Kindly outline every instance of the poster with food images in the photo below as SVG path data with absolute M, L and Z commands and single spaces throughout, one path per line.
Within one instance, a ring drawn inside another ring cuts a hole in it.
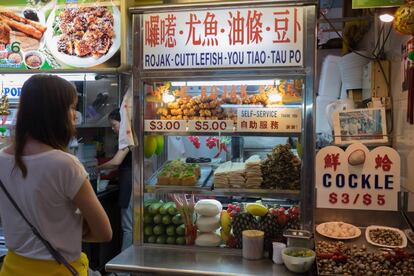
M 74 0 L 7 0 L 0 4 L 0 71 L 15 70 L 29 70 L 34 69 L 43 70 L 89 68 L 116 68 L 120 66 L 121 26 L 120 1 Z

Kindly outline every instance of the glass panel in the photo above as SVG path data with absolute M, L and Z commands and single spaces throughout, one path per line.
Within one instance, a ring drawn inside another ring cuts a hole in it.
M 86 93 L 85 120 L 87 124 L 92 123 L 100 125 L 104 124 L 108 125 L 107 116 L 113 109 L 119 107 L 118 91 L 118 77 L 116 76 L 99 75 L 94 78 L 96 80 L 86 81 L 85 85 L 86 89 Z
M 270 79 L 270 80 L 216 81 L 184 81 L 144 83 L 144 188 L 145 194 L 144 231 L 144 242 L 149 243 L 191 245 L 205 238 L 208 245 L 222 247 L 241 248 L 241 231 L 248 229 L 258 229 L 265 232 L 266 246 L 270 245 L 272 241 L 284 241 L 283 230 L 290 228 L 299 228 L 299 202 L 301 182 L 300 175 L 302 169 L 300 140 L 302 124 L 302 96 L 304 85 L 303 79 Z M 181 203 L 187 201 L 191 205 L 193 195 L 195 202 L 207 198 L 216 200 L 220 211 L 214 211 L 213 217 L 224 211 L 215 221 L 208 221 L 199 213 L 191 213 L 191 206 L 180 208 Z M 208 237 L 198 233 L 196 242 L 194 230 L 189 222 L 197 217 L 198 230 L 211 232 Z M 250 205 L 258 202 L 258 206 Z

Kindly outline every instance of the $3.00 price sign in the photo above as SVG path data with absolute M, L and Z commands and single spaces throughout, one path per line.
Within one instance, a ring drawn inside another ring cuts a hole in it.
M 393 149 L 389 147 L 378 147 L 371 151 L 360 143 L 351 144 L 344 152 L 341 148 L 334 146 L 329 146 L 324 148 L 319 151 L 316 157 L 316 165 L 315 180 L 317 191 L 317 208 L 325 208 L 379 210 L 398 210 L 398 193 L 400 190 L 400 158 L 397 152 Z
M 189 120 L 188 123 L 188 128 L 189 132 L 233 132 L 234 130 L 234 125 L 233 121 L 229 120 Z
M 144 130 L 150 132 L 185 132 L 186 130 L 186 121 L 184 120 L 145 120 L 145 126 Z

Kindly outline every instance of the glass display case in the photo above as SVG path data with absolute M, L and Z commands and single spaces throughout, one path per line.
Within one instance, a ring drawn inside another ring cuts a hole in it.
M 280 12 L 297 16 L 292 23 L 299 24 L 297 36 L 303 36 L 300 48 L 301 62 L 297 64 L 269 65 L 198 67 L 194 64 L 169 68 L 161 64 L 152 63 L 148 53 L 151 20 L 185 17 L 196 19 L 190 14 L 197 14 L 199 19 L 206 15 L 206 9 L 193 6 L 190 12 L 181 7 L 166 7 L 160 10 L 145 8 L 135 10 L 133 19 L 134 33 L 134 126 L 140 142 L 134 153 L 134 191 L 135 245 L 147 247 L 159 246 L 200 250 L 206 247 L 210 250 L 238 249 L 242 247 L 242 231 L 252 229 L 263 230 L 265 237 L 265 249 L 273 241 L 286 240 L 282 233 L 288 229 L 305 229 L 313 231 L 314 147 L 313 115 L 314 29 L 315 6 L 304 2 L 290 1 L 282 7 L 276 3 L 264 2 L 253 7 L 246 2 L 238 7 L 242 15 L 257 12 L 271 16 L 278 16 Z M 209 12 L 216 14 L 220 31 L 220 15 L 232 16 L 234 11 L 226 9 L 228 4 L 221 3 L 208 7 Z M 185 25 L 176 22 L 176 33 L 180 34 Z M 172 63 L 180 54 L 170 54 Z M 168 47 L 158 50 L 159 58 Z

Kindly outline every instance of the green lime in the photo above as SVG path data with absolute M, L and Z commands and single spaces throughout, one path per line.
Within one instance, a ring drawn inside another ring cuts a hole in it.
M 184 236 L 185 234 L 185 228 L 184 224 L 180 225 L 179 225 L 176 229 L 175 231 L 178 236 Z
M 185 245 L 186 243 L 185 237 L 177 237 L 176 240 L 176 244 L 179 245 Z
M 171 217 L 168 215 L 164 215 L 162 218 L 162 223 L 165 225 L 167 225 L 171 223 Z
M 156 225 L 155 227 L 154 225 L 153 232 L 156 235 L 161 235 L 165 233 L 165 227 L 162 225 Z
M 166 230 L 166 234 L 169 236 L 175 236 L 176 231 L 174 230 L 176 230 L 174 225 L 169 225 L 171 226 L 168 226 Z
M 148 237 L 148 243 L 156 243 L 157 237 L 155 236 L 152 236 Z
M 181 214 L 179 214 L 175 215 L 172 219 L 172 222 L 177 225 L 181 224 L 183 223 L 182 219 Z
M 158 214 L 154 216 L 153 219 L 153 223 L 156 224 L 161 224 L 162 220 L 162 216 L 159 214 Z
M 169 207 L 168 210 L 168 215 L 169 213 L 172 217 L 173 216 L 177 214 L 177 210 L 175 206 L 176 205 Z
M 147 199 L 149 200 L 145 200 L 144 203 L 144 208 L 148 209 L 151 204 L 155 203 L 159 203 L 161 201 L 154 199 Z
M 166 237 L 164 236 L 160 236 L 156 239 L 156 243 L 159 244 L 165 244 L 166 242 Z
M 152 203 L 148 208 L 148 209 L 150 213 L 150 214 L 154 215 L 158 213 L 159 211 L 159 210 L 163 204 L 164 203 L 157 202 L 159 203 Z
M 152 224 L 153 220 L 153 218 L 149 213 L 145 213 L 144 216 L 144 224 Z
M 144 230 L 144 234 L 145 236 L 149 236 L 153 235 L 153 227 L 150 225 L 146 225 L 148 226 L 145 226 Z
M 169 244 L 175 244 L 176 240 L 176 238 L 171 236 L 167 237 L 166 243 Z

